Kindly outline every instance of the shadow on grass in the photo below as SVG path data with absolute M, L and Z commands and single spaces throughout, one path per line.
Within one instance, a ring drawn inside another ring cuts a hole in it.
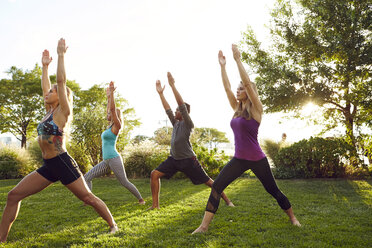
M 52 243 L 49 245 L 60 245 L 54 242 L 61 242 L 65 244 L 76 243 L 81 243 L 85 239 L 81 237 L 76 240 L 73 236 L 72 229 L 88 236 L 100 234 L 104 234 L 109 231 L 107 225 L 97 214 L 92 208 L 88 206 L 84 207 L 81 201 L 76 198 L 69 190 L 59 183 L 55 183 L 44 190 L 23 200 L 19 215 L 11 230 L 8 240 L 8 242 L 12 242 L 16 241 L 17 245 L 21 245 L 30 241 L 30 239 L 41 240 L 46 237 Z M 139 189 L 147 202 L 146 206 L 138 205 L 137 199 L 125 188 L 121 186 L 115 178 L 96 179 L 95 182 L 93 192 L 105 202 L 109 207 L 115 219 L 119 225 L 125 226 L 128 219 L 139 219 L 145 213 L 151 198 L 150 189 L 149 183 L 137 183 L 144 180 L 131 180 Z M 174 187 L 174 183 L 167 180 L 163 184 L 163 189 L 161 192 L 161 203 L 163 207 L 183 201 L 184 197 L 197 193 L 204 188 L 206 189 L 210 187 L 203 185 L 194 187 L 188 180 L 177 180 L 177 187 Z M 6 193 L 20 181 L 16 180 L 12 182 L 2 183 L 2 185 L 7 184 Z M 89 230 L 80 230 L 79 226 L 85 225 L 89 226 Z M 5 206 L 6 198 L 2 198 L 0 201 L 1 206 Z M 0 188 L 0 194 L 2 194 L 5 188 Z
M 243 196 L 247 193 L 245 189 L 250 188 L 253 194 L 258 187 L 263 189 L 261 193 L 265 193 L 263 187 L 257 184 L 258 180 L 245 180 L 238 179 L 231 184 L 225 192 L 238 206 L 234 208 L 228 207 L 221 201 L 220 207 L 208 233 L 192 235 L 191 234 L 200 224 L 203 216 L 205 207 L 210 191 L 209 189 L 205 189 L 196 194 L 186 197 L 185 201 L 192 202 L 199 202 L 200 207 L 174 205 L 170 205 L 162 209 L 150 212 L 147 217 L 155 219 L 151 229 L 148 229 L 144 232 L 137 232 L 134 230 L 128 230 L 133 241 L 122 243 L 127 247 L 249 247 L 267 245 L 272 247 L 276 247 L 280 244 L 287 247 L 293 246 L 297 242 L 298 237 L 287 240 L 285 234 L 289 232 L 294 232 L 296 236 L 302 231 L 298 228 L 294 227 L 282 218 L 278 218 L 274 222 L 270 216 L 270 211 L 264 208 L 257 209 L 254 204 Z M 265 238 L 271 231 L 273 236 L 283 236 L 279 241 L 277 239 L 267 240 Z M 270 195 L 266 193 L 266 198 L 270 199 Z M 259 221 L 266 217 L 266 221 Z M 246 212 L 250 210 L 250 214 Z M 234 198 L 239 198 L 239 201 Z
M 352 187 L 355 191 L 360 197 L 366 205 L 370 208 L 372 207 L 372 180 L 352 180 L 354 181 L 349 180 L 348 182 Z
M 310 247 L 367 247 L 371 242 L 371 209 L 367 208 L 361 193 L 366 185 L 357 183 L 358 193 L 354 186 L 355 181 L 339 180 L 277 180 L 278 186 L 289 197 L 297 216 L 304 226 L 298 229 L 289 224 L 287 216 L 282 212 L 274 198 L 269 195 L 257 179 L 237 179 L 224 191 L 235 204 L 235 208 L 226 207 L 223 201 L 207 234 L 191 235 L 191 232 L 199 226 L 210 191 L 206 185 L 193 186 L 188 180 L 162 180 L 161 203 L 161 210 L 145 211 L 151 201 L 150 187 L 148 181 L 140 180 L 131 180 L 138 188 L 147 202 L 147 206 L 139 206 L 131 193 L 118 184 L 117 179 L 95 179 L 94 192 L 108 205 L 120 227 L 120 231 L 114 235 L 105 234 L 109 230 L 103 221 L 91 207 L 82 207 L 82 203 L 60 184 L 56 184 L 25 201 L 19 217 L 11 231 L 9 247 L 43 246 L 48 247 L 72 246 L 77 247 L 243 247 L 293 247 L 297 246 Z M 0 199 L 0 204 L 4 204 L 4 199 Z

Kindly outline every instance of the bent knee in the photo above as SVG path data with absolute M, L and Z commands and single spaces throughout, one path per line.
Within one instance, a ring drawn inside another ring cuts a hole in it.
M 150 177 L 151 175 L 151 180 L 155 180 L 160 178 L 161 176 L 161 174 L 159 173 L 162 173 L 156 170 L 154 170 L 152 171 Z
M 24 197 L 16 191 L 14 190 L 12 190 L 8 192 L 7 199 L 8 202 L 17 202 L 21 201 Z
M 224 185 L 223 185 L 218 181 L 214 181 L 211 186 L 212 190 L 214 190 L 218 193 L 221 194 L 225 188 Z

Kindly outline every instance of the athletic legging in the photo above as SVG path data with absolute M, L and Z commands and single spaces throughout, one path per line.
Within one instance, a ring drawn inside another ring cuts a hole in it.
M 121 156 L 117 156 L 117 157 L 105 160 L 93 167 L 89 172 L 84 175 L 85 180 L 91 191 L 92 189 L 92 180 L 95 178 L 100 177 L 108 173 L 111 169 L 121 184 L 125 187 L 138 199 L 142 199 L 142 197 L 140 193 L 136 187 L 128 180 L 126 174 L 122 160 Z
M 282 209 L 285 210 L 289 209 L 291 205 L 287 197 L 281 192 L 277 186 L 271 171 L 268 161 L 266 157 L 258 161 L 254 161 L 239 159 L 233 157 L 230 161 L 222 170 L 214 182 L 212 186 L 212 190 L 206 207 L 206 211 L 216 213 L 220 202 L 221 194 L 226 187 L 232 182 L 246 171 L 246 170 L 251 169 L 253 172 L 261 182 L 268 193 L 269 193 L 275 198 Z

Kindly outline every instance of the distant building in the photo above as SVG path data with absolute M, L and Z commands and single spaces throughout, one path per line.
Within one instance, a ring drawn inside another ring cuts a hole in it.
M 235 151 L 235 147 L 233 143 L 220 143 L 220 145 L 219 143 L 217 147 L 219 151 L 220 150 L 224 150 L 225 154 L 231 156 L 233 156 Z
M 9 145 L 13 142 L 12 141 L 11 137 L 0 137 L 0 143 L 5 145 Z
M 20 141 L 15 138 L 14 136 L 12 137 L 13 136 L 9 136 L 6 134 L 2 134 L 2 136 L 0 136 L 0 145 L 8 145 L 19 146 L 21 145 Z

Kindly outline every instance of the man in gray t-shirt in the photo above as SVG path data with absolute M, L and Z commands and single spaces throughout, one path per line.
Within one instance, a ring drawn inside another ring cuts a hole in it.
M 158 79 L 156 83 L 156 89 L 159 94 L 163 106 L 173 126 L 173 129 L 171 141 L 170 156 L 155 169 L 151 173 L 151 187 L 153 203 L 149 209 L 159 208 L 159 202 L 160 180 L 161 177 L 170 178 L 178 171 L 185 173 L 195 185 L 203 183 L 210 187 L 213 185 L 213 180 L 209 177 L 201 166 L 194 153 L 190 141 L 190 135 L 194 125 L 189 115 L 191 106 L 184 102 L 176 88 L 174 79 L 168 71 L 168 81 L 176 99 L 178 106 L 174 115 L 171 109 L 163 94 L 165 87 L 162 87 Z M 234 206 L 224 193 L 220 194 L 228 206 Z

